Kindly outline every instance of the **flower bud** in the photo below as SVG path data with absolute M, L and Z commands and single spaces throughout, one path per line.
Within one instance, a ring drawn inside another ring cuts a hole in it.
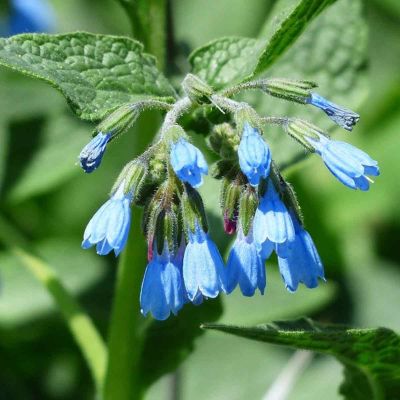
M 236 179 L 232 181 L 228 179 L 224 178 L 221 186 L 220 201 L 221 206 L 224 219 L 224 225 L 227 225 L 228 230 L 233 232 L 224 231 L 229 234 L 235 233 L 236 227 L 236 223 L 239 206 L 239 199 L 241 194 L 242 186 Z M 227 222 L 230 221 L 230 223 Z
M 182 82 L 182 86 L 185 93 L 193 102 L 200 104 L 206 104 L 210 103 L 210 97 L 214 92 L 212 88 L 205 82 L 196 76 L 192 74 L 188 74 Z
M 292 101 L 300 103 L 305 104 L 307 103 L 313 88 L 317 87 L 317 84 L 311 81 L 301 80 L 296 80 L 277 78 L 272 79 L 266 79 L 264 82 L 263 80 L 261 88 L 267 93 L 275 97 L 282 98 L 286 100 Z
M 124 132 L 130 128 L 134 123 L 137 119 L 140 113 L 140 109 L 139 104 L 132 103 L 134 104 L 125 104 L 118 108 L 104 119 L 96 128 L 96 132 L 109 132 L 114 137 Z
M 257 193 L 255 189 L 250 185 L 246 185 L 245 190 L 241 193 L 239 205 L 239 220 L 244 234 L 246 237 L 249 232 L 259 201 Z
M 237 149 L 240 141 L 240 137 L 236 131 L 231 125 L 227 123 L 223 123 L 215 126 L 211 134 L 208 139 L 210 148 L 213 150 L 223 158 L 226 159 L 234 159 L 236 156 Z

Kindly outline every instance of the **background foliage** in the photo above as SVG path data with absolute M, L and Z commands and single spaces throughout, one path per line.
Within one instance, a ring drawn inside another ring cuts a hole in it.
M 314 156 L 284 172 L 295 186 L 304 211 L 307 227 L 314 238 L 325 264 L 328 283 L 315 290 L 300 289 L 295 295 L 286 292 L 273 262 L 268 267 L 267 295 L 246 299 L 236 293 L 198 309 L 185 309 L 180 318 L 150 325 L 141 362 L 141 382 L 150 387 L 146 400 L 176 398 L 178 389 L 183 399 L 261 399 L 291 359 L 293 351 L 212 331 L 200 336 L 200 322 L 214 321 L 219 323 L 251 326 L 273 320 L 309 316 L 319 321 L 339 322 L 359 327 L 400 329 L 398 281 L 400 260 L 397 245 L 400 238 L 399 185 L 397 180 L 400 119 L 400 79 L 398 75 L 400 10 L 395 0 L 361 2 L 339 0 L 309 24 L 298 40 L 269 70 L 269 75 L 311 79 L 320 82 L 320 92 L 338 102 L 357 108 L 363 118 L 352 134 L 340 132 L 338 136 L 364 149 L 380 162 L 382 175 L 369 193 L 347 191 L 322 169 L 318 159 Z M 0 272 L 3 283 L 0 299 L 0 399 L 93 399 L 93 386 L 88 369 L 48 294 L 7 250 L 4 244 L 29 245 L 58 272 L 63 282 L 89 311 L 100 331 L 106 336 L 115 281 L 116 261 L 113 256 L 101 258 L 79 248 L 85 223 L 104 200 L 121 166 L 144 149 L 155 133 L 159 115 L 149 112 L 142 116 L 137 126 L 111 146 L 100 169 L 91 176 L 84 175 L 74 163 L 81 148 L 89 139 L 94 124 L 79 121 L 66 105 L 61 95 L 43 83 L 3 69 L 0 73 L 0 235 L 1 239 Z M 208 77 L 202 69 L 212 58 L 220 37 L 241 36 L 247 39 L 226 39 L 235 51 L 242 48 L 251 52 L 247 64 L 238 65 L 232 52 L 221 69 L 213 72 L 212 82 L 218 87 L 223 79 L 232 81 L 249 75 L 251 65 L 268 66 L 280 51 L 280 46 L 265 48 L 265 37 L 273 38 L 278 22 L 287 16 L 288 1 L 191 0 L 171 2 L 171 15 L 174 25 L 174 46 L 170 49 L 166 69 L 176 83 L 190 67 L 187 57 L 195 49 L 214 40 L 189 58 L 197 74 Z M 82 30 L 98 33 L 131 35 L 130 20 L 124 10 L 131 2 L 108 0 L 52 0 L 57 14 L 57 33 Z M 337 399 L 342 378 L 341 365 L 333 358 L 317 356 L 298 378 L 288 398 L 297 400 L 314 398 Z M 323 126 L 325 121 L 304 108 L 252 94 L 245 97 L 266 114 L 305 116 Z M 217 203 L 217 184 L 209 179 L 202 192 L 208 206 L 214 238 L 226 249 L 229 243 L 222 230 Z M 277 131 L 271 131 L 275 154 L 282 165 L 305 156 Z M 148 10 L 142 7 L 136 15 L 136 37 L 144 42 L 148 50 L 162 60 L 163 54 L 156 41 L 146 41 L 149 29 Z M 69 98 L 71 104 L 87 119 L 94 119 L 93 110 L 82 109 L 86 98 Z M 137 255 L 144 259 L 145 246 L 136 228 Z M 308 23 L 307 10 L 298 9 L 298 24 Z M 159 378 L 183 361 L 177 373 Z M 288 26 L 293 41 L 301 29 Z

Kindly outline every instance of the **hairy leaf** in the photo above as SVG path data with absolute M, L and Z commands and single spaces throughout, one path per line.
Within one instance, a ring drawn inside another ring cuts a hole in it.
M 369 329 L 353 329 L 342 326 L 321 324 L 304 318 L 299 320 L 289 321 L 281 321 L 249 328 L 235 326 L 212 324 L 204 324 L 203 328 L 216 330 L 259 341 L 314 351 L 334 356 L 344 365 L 344 381 L 340 388 L 340 392 L 349 400 L 380 399 L 395 400 L 400 392 L 400 337 L 393 331 L 385 328 Z
M 29 76 L 44 80 L 61 91 L 73 109 L 82 119 L 93 120 L 98 120 L 102 118 L 111 110 L 124 103 L 150 97 L 167 98 L 171 96 L 175 96 L 175 92 L 167 80 L 156 67 L 154 57 L 143 52 L 143 46 L 138 42 L 128 38 L 77 32 L 77 33 L 57 35 L 35 34 L 24 34 L 5 39 L 0 39 L 0 64 Z
M 206 80 L 216 88 L 221 88 L 227 85 L 250 79 L 262 73 L 274 63 L 297 39 L 312 20 L 324 9 L 337 0 L 301 0 L 299 1 L 290 1 L 288 6 L 279 17 L 281 23 L 265 38 L 255 39 L 232 37 L 218 39 L 194 51 L 190 56 L 193 73 Z

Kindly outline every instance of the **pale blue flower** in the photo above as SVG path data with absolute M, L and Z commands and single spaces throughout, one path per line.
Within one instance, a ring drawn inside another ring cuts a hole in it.
M 97 169 L 100 164 L 102 159 L 108 143 L 111 137 L 110 133 L 104 134 L 100 132 L 83 148 L 79 156 L 80 165 L 85 172 L 89 173 Z
M 337 124 L 347 130 L 352 131 L 353 127 L 358 121 L 360 117 L 357 113 L 333 103 L 316 93 L 312 93 L 307 102 L 323 110 L 328 116 L 331 119 Z
M 89 222 L 85 230 L 82 246 L 85 250 L 95 245 L 98 255 L 105 255 L 113 250 L 117 257 L 124 247 L 128 237 L 130 227 L 131 215 L 130 204 L 132 197 L 132 193 L 124 193 L 124 188 L 125 182 L 123 181 L 116 192 L 110 198 L 95 214 Z
M 184 282 L 189 300 L 194 302 L 198 298 L 199 294 L 205 297 L 212 298 L 218 296 L 219 292 L 225 289 L 225 270 L 224 263 L 217 247 L 208 234 L 204 232 L 196 221 L 196 227 L 193 233 L 189 228 L 188 237 L 188 241 L 184 255 L 183 264 L 183 274 Z
M 271 162 L 271 153 L 268 146 L 261 136 L 258 130 L 252 127 L 247 123 L 245 123 L 240 143 L 238 149 L 239 163 L 242 171 L 248 179 L 249 183 L 253 186 L 257 186 L 262 178 L 266 178 L 269 174 Z
M 10 5 L 10 13 L 9 20 L 8 35 L 15 35 L 20 33 L 49 32 L 53 31 L 55 27 L 55 16 L 52 8 L 47 0 L 11 0 Z
M 292 219 L 295 229 L 295 240 L 286 244 L 278 256 L 279 269 L 287 289 L 292 292 L 297 290 L 299 283 L 303 283 L 309 288 L 314 288 L 318 286 L 318 278 L 325 280 L 324 275 L 324 269 L 316 248 L 312 239 L 308 232 L 302 226 L 294 215 Z
M 188 183 L 195 188 L 199 187 L 203 182 L 203 175 L 208 175 L 208 167 L 205 158 L 199 149 L 190 143 L 185 138 L 181 138 L 176 143 L 171 144 L 170 157 L 171 166 L 178 177 L 182 182 Z
M 272 181 L 268 180 L 267 189 L 261 199 L 253 220 L 253 232 L 255 241 L 261 245 L 268 240 L 274 244 L 280 244 L 294 240 L 295 234 L 292 221 L 288 211 L 284 203 L 281 199 Z
M 175 316 L 185 303 L 185 290 L 181 272 L 182 266 L 182 262 L 181 258 L 177 257 L 170 253 L 166 242 L 161 256 L 157 251 L 156 245 L 154 245 L 154 256 L 147 266 L 143 279 L 140 296 L 141 312 L 145 316 L 150 312 L 156 320 L 164 320 L 168 318 L 172 312 Z
M 246 296 L 253 296 L 257 288 L 263 295 L 266 284 L 266 274 L 264 262 L 253 239 L 252 229 L 251 228 L 247 236 L 245 236 L 241 227 L 239 227 L 237 237 L 232 247 L 228 258 L 226 270 L 226 289 L 227 293 L 231 293 L 236 287 L 239 284 L 242 294 Z
M 337 179 L 345 185 L 353 189 L 359 189 L 363 191 L 367 191 L 372 181 L 368 176 L 378 176 L 380 173 L 377 161 L 373 160 L 369 155 L 355 147 L 345 142 L 331 140 L 320 134 L 319 140 L 306 138 L 314 147 L 316 152 L 321 156 L 326 166 Z

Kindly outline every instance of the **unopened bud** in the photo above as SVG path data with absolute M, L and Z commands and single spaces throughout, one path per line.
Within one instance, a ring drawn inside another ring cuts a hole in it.
M 262 90 L 271 95 L 275 97 L 282 98 L 286 100 L 292 101 L 304 104 L 308 102 L 311 94 L 311 90 L 318 86 L 315 82 L 303 80 L 295 80 L 279 78 L 272 79 L 268 79 L 260 81 Z
M 232 220 L 236 220 L 239 207 L 239 201 L 242 189 L 242 185 L 236 180 L 231 181 L 225 178 L 222 183 L 221 187 L 220 200 L 222 211 L 224 219 Z
M 209 137 L 209 146 L 218 154 L 225 159 L 234 159 L 236 156 L 237 149 L 240 141 L 240 137 L 235 129 L 231 125 L 227 123 L 223 123 L 215 126 L 213 131 Z
M 196 76 L 192 74 L 188 74 L 182 82 L 182 86 L 185 93 L 193 102 L 200 104 L 206 104 L 210 103 L 210 97 L 214 92 L 212 88 L 205 82 Z

